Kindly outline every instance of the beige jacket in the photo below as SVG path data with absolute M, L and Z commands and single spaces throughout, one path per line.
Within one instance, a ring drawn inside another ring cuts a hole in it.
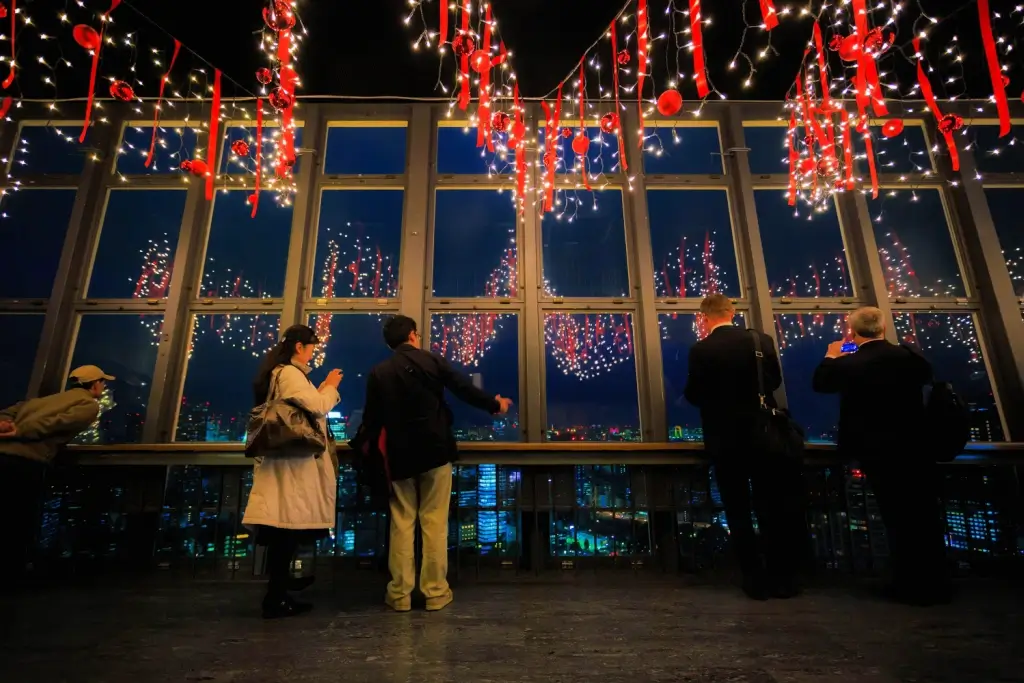
M 329 447 L 317 458 L 305 456 L 272 456 L 255 458 L 253 484 L 242 522 L 248 526 L 262 525 L 288 529 L 327 529 L 335 526 L 337 481 L 337 468 Z M 327 386 L 320 392 L 306 377 L 310 369 L 304 366 L 288 365 L 273 371 L 271 386 L 277 381 L 273 398 L 292 399 L 316 417 L 321 429 L 327 434 L 326 414 L 341 401 L 337 390 Z
M 0 420 L 11 420 L 16 424 L 17 434 L 14 438 L 0 437 L 0 454 L 10 455 L 46 463 L 51 462 L 60 449 L 93 423 L 99 415 L 99 404 L 86 389 L 74 388 L 67 391 L 18 403 L 0 412 Z

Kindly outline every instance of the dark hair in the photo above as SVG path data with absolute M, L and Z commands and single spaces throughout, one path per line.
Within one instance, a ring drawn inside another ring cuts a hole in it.
M 253 391 L 254 405 L 260 405 L 267 400 L 270 389 L 271 376 L 276 367 L 289 364 L 295 353 L 295 347 L 296 343 L 311 344 L 318 344 L 319 340 L 314 331 L 306 325 L 293 325 L 286 330 L 281 340 L 273 347 L 267 351 L 260 365 L 253 383 Z
M 105 380 L 99 379 L 91 381 L 87 382 L 79 382 L 76 380 L 71 381 L 71 388 L 79 388 L 91 391 L 92 387 L 96 384 Z
M 414 319 L 404 315 L 396 315 L 386 321 L 383 327 L 383 333 L 384 339 L 389 348 L 395 349 L 402 344 L 407 343 L 411 334 L 417 331 L 417 325 Z

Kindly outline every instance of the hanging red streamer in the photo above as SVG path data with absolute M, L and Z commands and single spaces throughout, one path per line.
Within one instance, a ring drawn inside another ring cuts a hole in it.
M 1010 133 L 1011 123 L 1008 103 L 992 30 L 991 14 L 988 0 L 978 0 L 977 4 L 982 38 L 999 118 L 1000 126 L 1000 138 Z
M 619 66 L 617 58 L 618 54 L 618 50 L 616 32 L 616 23 L 613 19 L 610 26 L 612 54 L 614 99 L 616 122 L 616 131 L 619 153 L 621 167 L 623 171 L 628 171 L 628 166 L 626 158 L 624 140 L 621 122 L 619 119 L 620 108 L 619 93 Z
M 278 177 L 286 177 L 290 174 L 295 162 L 294 127 L 293 117 L 295 98 L 296 74 L 291 65 L 291 31 L 286 29 L 279 32 L 278 41 L 278 55 L 280 82 L 280 87 L 288 95 L 287 106 L 281 111 L 282 121 L 282 135 L 283 151 L 279 156 L 278 165 L 275 172 Z
M 705 59 L 702 36 L 702 24 L 700 10 L 700 0 L 690 0 L 690 18 L 694 57 L 694 63 L 695 79 L 699 97 L 703 100 L 709 93 L 709 89 L 706 76 Z
M 853 0 L 853 9 L 855 16 L 856 33 L 858 42 L 857 93 L 857 100 L 862 123 L 861 126 L 866 126 L 866 121 L 863 109 L 869 99 L 876 116 L 885 116 L 889 114 L 884 101 L 875 59 L 865 48 L 864 44 L 869 32 L 867 11 L 865 0 Z
M 526 170 L 525 147 L 525 124 L 523 118 L 523 107 L 520 101 L 518 83 L 514 84 L 513 103 L 515 111 L 515 122 L 513 126 L 513 133 L 515 137 L 515 158 L 517 193 L 521 214 L 525 209 L 525 188 Z
M 218 135 L 220 115 L 221 95 L 221 73 L 220 69 L 215 69 L 211 116 L 209 124 L 209 148 L 208 152 L 209 166 L 206 179 L 205 196 L 208 201 L 212 201 L 214 194 L 214 181 L 218 166 Z
M 778 26 L 779 22 L 773 0 L 760 0 L 760 4 L 763 20 L 766 30 L 771 30 L 777 26 Z
M 918 58 L 917 67 L 918 82 L 923 96 L 933 114 L 937 124 L 941 123 L 943 115 L 936 102 L 932 88 L 923 67 L 923 56 L 919 37 L 914 37 L 913 42 L 914 50 Z M 959 157 L 954 138 L 951 132 L 942 132 L 950 155 L 952 170 L 959 171 Z
M 789 184 L 788 188 L 789 192 L 788 201 L 789 206 L 794 206 L 796 203 L 796 191 L 797 187 L 796 172 L 799 155 L 795 146 L 794 140 L 797 126 L 796 122 L 795 113 L 791 112 L 788 130 L 789 170 Z
M 563 84 L 559 84 L 554 111 L 552 112 L 546 102 L 542 102 L 546 117 L 545 144 L 545 152 L 544 159 L 546 180 L 544 208 L 545 212 L 552 210 L 553 204 L 557 155 L 557 151 L 559 142 L 562 95 L 562 88 Z
M 580 59 L 579 76 L 579 103 L 578 103 L 580 119 L 579 118 L 580 135 L 587 136 L 584 119 L 585 113 L 585 55 Z M 591 190 L 587 170 L 587 153 L 580 156 L 581 169 L 585 190 Z
M 449 8 L 447 0 L 439 0 L 438 4 L 439 6 L 440 19 L 439 24 L 439 33 L 438 46 L 441 50 L 447 41 L 449 13 Z
M 180 51 L 181 43 L 176 38 L 174 41 L 174 48 L 167 72 L 164 75 L 161 80 L 158 92 L 158 98 L 155 107 L 153 122 L 153 127 L 150 146 L 144 166 L 148 169 L 152 162 L 154 154 L 161 103 L 166 84 L 168 80 Z
M 2 84 L 3 89 L 7 90 L 14 81 L 15 77 L 15 61 L 16 47 L 15 43 L 16 31 L 16 0 L 11 0 L 10 4 L 11 32 L 11 56 L 9 73 Z
M 829 90 L 829 83 L 827 59 L 823 46 L 822 33 L 817 21 L 814 26 L 813 33 L 819 68 L 819 81 L 821 89 L 822 111 L 826 117 L 827 125 L 825 132 L 829 147 L 829 153 L 832 158 L 836 158 L 836 154 L 834 142 L 834 128 L 832 114 L 831 96 Z
M 263 144 L 262 140 L 263 126 L 263 98 L 257 98 L 256 107 L 256 141 L 255 160 L 256 164 L 255 171 L 255 182 L 254 191 L 252 197 L 252 205 L 251 218 L 255 218 L 257 214 L 261 182 L 262 162 L 262 148 Z
M 462 53 L 460 60 L 460 93 L 458 104 L 461 110 L 465 111 L 469 104 L 470 100 L 470 80 L 469 75 L 470 51 L 467 50 Z M 464 0 L 461 18 L 460 40 L 464 36 L 468 36 L 470 32 L 470 0 Z
M 491 132 L 491 110 L 489 92 L 490 86 L 491 64 L 492 16 L 491 3 L 486 3 L 482 44 L 478 49 L 485 51 L 488 62 L 479 75 L 478 113 L 477 132 L 477 148 L 485 144 L 489 152 L 494 152 L 494 147 Z
M 638 0 L 637 20 L 638 24 L 637 57 L 638 66 L 637 83 L 637 92 L 639 116 L 639 126 L 638 147 L 642 148 L 644 143 L 644 113 L 643 88 L 647 67 L 648 24 L 647 5 L 647 0 Z
M 80 144 L 85 141 L 90 123 L 95 94 L 95 85 L 100 55 L 102 48 L 105 29 L 107 20 L 116 7 L 120 4 L 121 0 L 111 0 L 111 5 L 107 12 L 103 15 L 98 47 L 94 51 L 89 82 L 89 90 L 86 104 L 83 128 L 79 138 Z M 12 1 L 11 15 L 12 13 L 12 25 L 14 14 L 14 4 Z M 12 71 L 9 78 L 13 78 L 13 63 L 12 66 Z M 12 36 L 12 50 L 13 48 L 13 34 Z

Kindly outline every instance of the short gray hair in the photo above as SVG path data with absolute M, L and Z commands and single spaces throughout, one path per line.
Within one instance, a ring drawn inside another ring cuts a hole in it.
M 848 319 L 848 323 L 851 330 L 858 336 L 865 338 L 874 338 L 881 337 L 884 333 L 885 328 L 883 314 L 881 310 L 875 307 L 868 306 L 858 309 L 851 314 Z

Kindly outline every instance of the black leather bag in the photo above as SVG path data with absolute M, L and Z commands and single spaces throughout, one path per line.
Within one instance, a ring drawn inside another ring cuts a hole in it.
M 310 413 L 289 399 L 280 399 L 275 397 L 281 369 L 274 378 L 266 401 L 252 410 L 248 419 L 245 450 L 246 457 L 270 456 L 284 456 L 297 457 L 311 456 L 318 458 L 328 447 L 328 436 L 321 430 L 318 422 Z
M 764 383 L 763 354 L 759 335 L 756 330 L 751 330 L 756 361 L 756 368 L 758 384 L 759 408 L 755 416 L 752 443 L 755 449 L 772 459 L 802 460 L 804 451 L 805 432 L 792 418 L 788 410 L 769 406 L 767 402 Z

